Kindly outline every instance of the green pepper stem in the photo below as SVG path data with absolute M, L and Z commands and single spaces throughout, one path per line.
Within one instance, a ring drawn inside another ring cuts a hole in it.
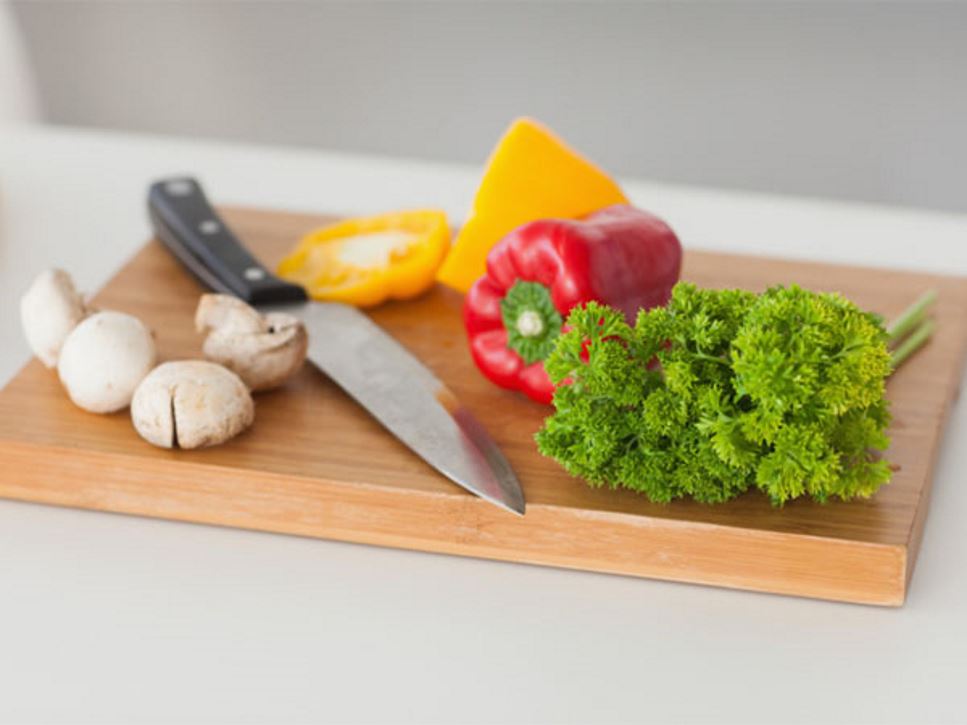
M 902 313 L 890 326 L 888 330 L 888 345 L 896 345 L 908 334 L 919 327 L 925 318 L 930 308 L 937 299 L 937 292 L 933 290 L 928 290 L 915 302 Z
M 508 347 L 518 353 L 527 365 L 544 360 L 553 348 L 555 340 L 560 334 L 563 321 L 561 315 L 554 305 L 551 292 L 546 286 L 537 282 L 517 279 L 500 302 L 502 320 L 508 336 L 507 343 Z
M 935 329 L 935 324 L 933 320 L 927 319 L 922 322 L 893 352 L 891 356 L 892 367 L 894 371 L 900 367 L 905 361 L 925 344 L 931 337 Z

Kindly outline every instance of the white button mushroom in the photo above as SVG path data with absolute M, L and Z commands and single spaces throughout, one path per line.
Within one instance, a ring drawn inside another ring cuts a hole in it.
M 71 331 L 61 347 L 58 365 L 59 377 L 73 402 L 83 409 L 97 413 L 109 413 L 127 407 L 137 386 L 155 364 L 156 352 L 154 341 L 148 328 L 137 318 L 127 314 L 113 311 L 102 311 L 87 317 Z
M 89 313 L 82 296 L 78 293 L 70 276 L 60 269 L 50 269 L 42 272 L 36 277 L 20 301 L 20 311 L 23 330 L 28 343 L 34 353 L 47 368 L 56 367 L 61 348 L 68 335 Z
M 217 364 L 205 361 L 175 361 L 161 364 L 145 378 L 135 392 L 131 405 L 132 420 L 137 431 L 145 440 L 159 447 L 188 449 L 219 444 L 228 440 L 247 428 L 254 420 L 254 405 L 248 389 L 236 374 Z
M 197 331 L 208 333 L 202 347 L 205 357 L 223 365 L 237 373 L 252 391 L 264 391 L 280 386 L 302 366 L 306 356 L 308 340 L 304 325 L 298 318 L 282 313 L 270 313 L 264 316 L 239 299 L 228 295 L 206 294 L 199 301 L 195 319 Z

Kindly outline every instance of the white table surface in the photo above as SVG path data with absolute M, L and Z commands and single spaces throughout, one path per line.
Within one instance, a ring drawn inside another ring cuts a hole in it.
M 143 722 L 373 722 L 937 722 L 967 720 L 961 692 L 967 675 L 966 490 L 960 473 L 967 465 L 967 420 L 963 405 L 956 407 L 941 457 L 922 551 L 906 606 L 882 609 L 370 547 L 0 501 L 0 721 Z M 480 170 L 465 166 L 66 129 L 18 127 L 0 129 L 0 382 L 10 378 L 29 355 L 19 332 L 16 299 L 34 273 L 53 264 L 69 269 L 84 288 L 95 289 L 149 236 L 143 202 L 148 181 L 162 175 L 191 171 L 219 202 L 326 212 L 377 212 L 404 206 L 439 205 L 459 221 L 469 204 Z M 633 201 L 666 217 L 688 246 L 967 274 L 967 217 L 624 180 Z

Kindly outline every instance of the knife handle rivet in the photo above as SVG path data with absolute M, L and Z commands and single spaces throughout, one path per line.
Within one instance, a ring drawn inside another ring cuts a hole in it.
M 168 195 L 175 197 L 183 197 L 190 196 L 194 190 L 194 186 L 192 182 L 188 180 L 178 179 L 180 180 L 173 180 L 165 183 L 164 188 Z
M 208 219 L 201 222 L 198 227 L 199 231 L 203 234 L 208 235 L 216 234 L 219 230 L 220 226 L 218 222 L 212 219 Z
M 259 281 L 265 278 L 266 274 L 263 269 L 256 267 L 249 267 L 245 269 L 243 274 L 246 280 L 251 281 Z

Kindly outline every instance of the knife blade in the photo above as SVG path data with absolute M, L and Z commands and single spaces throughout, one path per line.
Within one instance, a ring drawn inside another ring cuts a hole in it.
M 309 336 L 308 359 L 376 418 L 383 426 L 431 466 L 465 490 L 518 515 L 525 512 L 525 499 L 514 471 L 483 425 L 428 368 L 357 308 L 339 303 L 310 301 L 304 289 L 275 277 L 248 251 L 210 205 L 199 182 L 189 176 L 158 180 L 149 187 L 148 210 L 157 237 L 205 286 L 219 292 L 235 295 L 263 311 L 282 311 L 302 318 Z

